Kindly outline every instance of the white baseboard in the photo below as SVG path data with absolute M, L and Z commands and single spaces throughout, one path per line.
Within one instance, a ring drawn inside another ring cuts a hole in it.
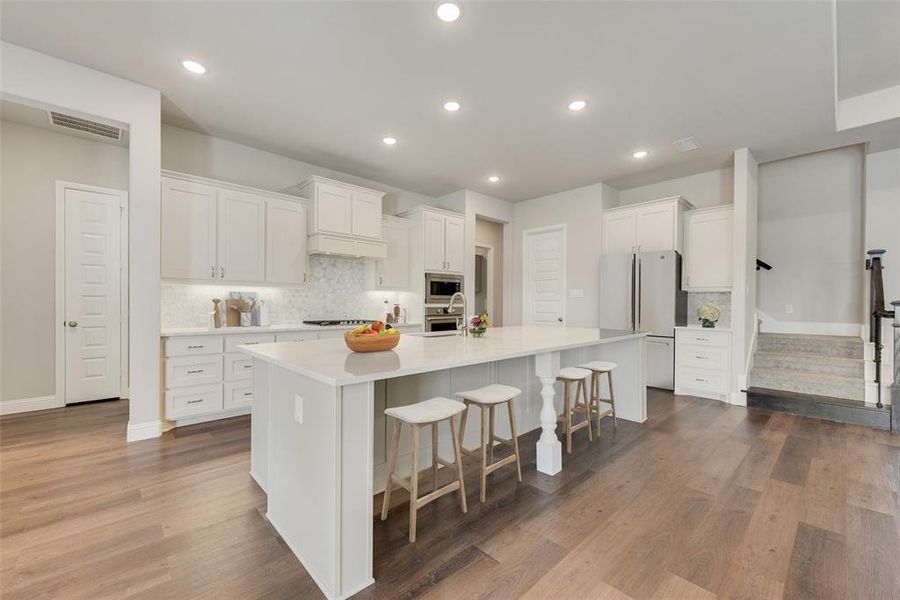
M 820 335 L 859 337 L 863 326 L 857 323 L 835 323 L 813 322 L 795 322 L 768 320 L 763 320 L 760 325 L 760 333 L 774 333 Z
M 730 396 L 730 404 L 741 406 L 746 406 L 747 402 L 746 393 L 742 392 L 733 392 Z
M 142 423 L 132 424 L 130 421 L 127 427 L 127 441 L 130 442 L 161 437 L 162 430 L 162 424 L 160 420 Z
M 5 415 L 59 408 L 63 407 L 64 403 L 58 402 L 54 394 L 49 396 L 36 397 L 8 400 L 3 400 L 0 404 L 0 415 Z

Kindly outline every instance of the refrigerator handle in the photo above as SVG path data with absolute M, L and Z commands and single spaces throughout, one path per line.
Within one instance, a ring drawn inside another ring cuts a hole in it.
M 642 263 L 640 258 L 638 255 L 636 259 L 637 267 L 637 301 L 636 308 L 637 330 L 640 330 L 641 326 L 642 298 Z
M 636 256 L 632 255 L 631 273 L 632 279 L 630 306 L 631 308 L 631 319 L 632 331 L 636 331 L 635 311 L 636 289 L 637 282 L 636 275 Z

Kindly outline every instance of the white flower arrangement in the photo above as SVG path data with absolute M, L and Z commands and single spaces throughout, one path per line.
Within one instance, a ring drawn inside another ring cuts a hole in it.
M 714 323 L 718 321 L 720 317 L 720 312 L 718 308 L 710 304 L 704 304 L 698 308 L 697 313 L 699 320 Z

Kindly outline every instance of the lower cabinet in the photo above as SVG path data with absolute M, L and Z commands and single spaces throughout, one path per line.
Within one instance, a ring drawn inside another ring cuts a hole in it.
M 675 378 L 675 393 L 728 401 L 730 392 L 731 354 L 731 334 L 729 330 L 712 328 L 706 329 L 684 327 L 676 329 Z

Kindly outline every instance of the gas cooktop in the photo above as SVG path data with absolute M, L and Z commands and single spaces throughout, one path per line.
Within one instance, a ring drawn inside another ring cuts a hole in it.
M 371 323 L 373 321 L 369 319 L 312 319 L 302 321 L 302 324 L 320 326 L 352 326 Z

